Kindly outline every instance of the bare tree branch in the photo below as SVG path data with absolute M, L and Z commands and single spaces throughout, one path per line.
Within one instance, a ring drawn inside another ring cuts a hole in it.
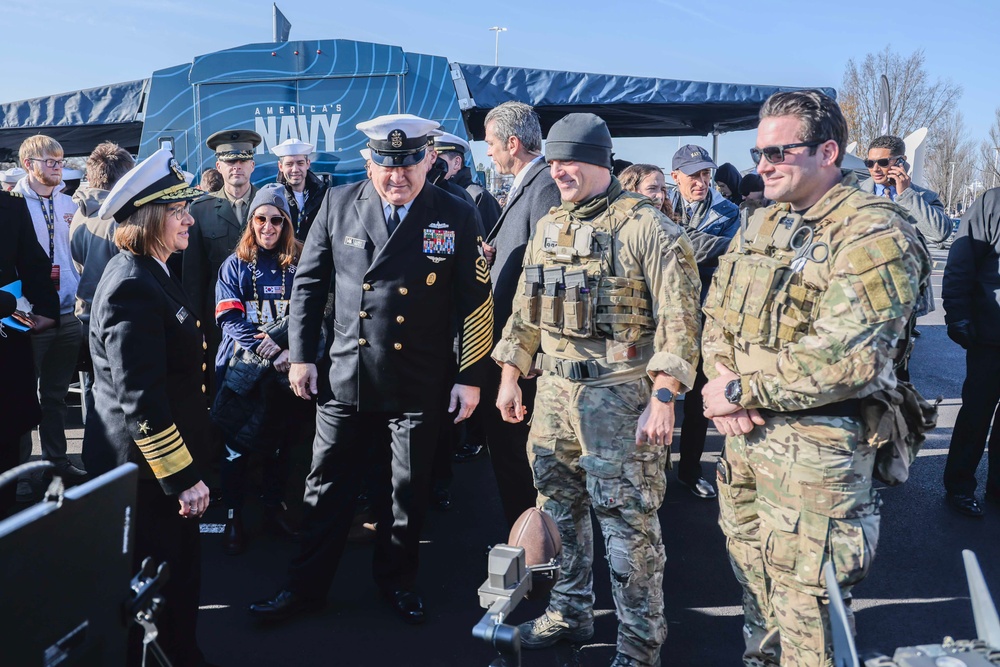
M 896 53 L 887 45 L 881 52 L 867 54 L 860 64 L 853 59 L 847 62 L 840 94 L 841 105 L 848 122 L 850 139 L 858 142 L 857 153 L 863 157 L 870 142 L 880 134 L 880 121 L 878 117 L 878 105 L 881 76 L 886 75 L 890 88 L 889 133 L 902 137 L 922 127 L 927 127 L 933 132 L 953 112 L 962 92 L 962 87 L 946 79 L 930 82 L 925 67 L 925 56 L 923 50 L 918 50 L 906 57 Z

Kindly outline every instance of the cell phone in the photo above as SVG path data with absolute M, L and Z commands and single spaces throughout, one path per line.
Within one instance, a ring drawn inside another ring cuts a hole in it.
M 893 161 L 892 166 L 901 167 L 904 171 L 908 171 L 909 166 L 905 159 L 901 155 Z M 892 178 L 888 178 L 888 183 L 893 186 L 896 186 L 896 181 Z

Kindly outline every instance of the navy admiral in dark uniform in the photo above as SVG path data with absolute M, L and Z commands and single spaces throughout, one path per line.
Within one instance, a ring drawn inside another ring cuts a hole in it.
M 371 462 L 384 472 L 371 492 L 376 508 L 377 530 L 373 569 L 378 589 L 405 621 L 419 624 L 424 618 L 423 600 L 415 590 L 419 540 L 427 504 L 430 468 L 442 415 L 441 400 L 448 395 L 460 421 L 475 410 L 493 336 L 492 297 L 487 262 L 482 255 L 474 207 L 426 184 L 425 150 L 428 136 L 439 124 L 406 114 L 380 117 L 356 126 L 369 137 L 371 180 L 330 189 L 308 237 L 292 289 L 290 312 L 291 385 L 300 398 L 319 398 L 312 467 L 306 483 L 302 550 L 292 562 L 285 586 L 275 597 L 251 605 L 251 613 L 261 619 L 279 620 L 325 603 L 351 524 L 362 473 Z M 334 290 L 333 330 L 327 343 L 328 376 L 321 380 L 314 362 L 329 289 Z M 453 350 L 453 316 L 460 322 L 459 375 L 447 374 Z
M 193 222 L 188 203 L 203 193 L 188 186 L 169 150 L 161 149 L 127 173 L 113 188 L 98 213 L 103 220 L 113 217 L 119 224 L 114 241 L 122 251 L 108 263 L 92 302 L 89 344 L 93 360 L 95 411 L 87 415 L 82 456 L 92 475 L 99 475 L 129 461 L 140 467 L 135 524 L 134 568 L 147 556 L 170 563 L 170 578 L 162 592 L 168 601 L 158 624 L 160 645 L 175 665 L 205 665 L 196 641 L 200 580 L 199 518 L 209 506 L 209 491 L 202 477 L 208 465 L 210 424 L 205 406 L 203 325 L 178 280 L 167 268 L 168 257 L 186 247 Z M 130 646 L 130 664 L 139 664 L 139 643 Z
M 247 130 L 226 130 L 215 133 L 208 138 L 206 145 L 216 153 L 216 168 L 223 176 L 224 185 L 221 190 L 204 195 L 191 205 L 191 214 L 197 223 L 191 228 L 188 248 L 181 255 L 181 273 L 183 285 L 195 308 L 195 315 L 204 323 L 207 345 L 208 384 L 214 385 L 214 362 L 221 337 L 221 330 L 215 324 L 215 291 L 220 267 L 233 252 L 244 231 L 249 213 L 249 206 L 258 191 L 249 181 L 255 167 L 254 150 L 262 141 L 260 134 Z
M 291 138 L 270 149 L 272 153 L 278 157 L 278 170 L 277 183 L 284 185 L 297 240 L 304 241 L 322 203 L 324 195 L 328 187 L 326 183 L 310 170 L 311 162 L 310 157 L 314 150 L 314 145 Z

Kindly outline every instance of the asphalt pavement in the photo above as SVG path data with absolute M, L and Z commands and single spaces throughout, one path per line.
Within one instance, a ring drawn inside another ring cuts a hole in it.
M 218 527 L 225 519 L 222 507 L 210 508 L 203 525 L 203 590 L 199 640 L 211 662 L 229 666 L 472 667 L 487 666 L 496 654 L 470 631 L 485 611 L 478 606 L 477 589 L 486 577 L 488 548 L 507 539 L 490 465 L 485 454 L 476 460 L 455 466 L 452 510 L 430 514 L 421 551 L 420 587 L 429 612 L 423 626 L 405 626 L 378 597 L 370 574 L 371 546 L 350 545 L 343 559 L 325 610 L 272 628 L 254 623 L 246 611 L 249 603 L 277 591 L 297 546 L 260 532 L 254 504 L 248 507 L 251 540 L 247 553 L 234 557 L 223 554 Z M 867 579 L 854 589 L 858 650 L 892 654 L 895 647 L 940 642 L 943 637 L 971 638 L 976 634 L 960 551 L 970 549 L 976 553 L 995 600 L 1000 600 L 1000 507 L 988 504 L 985 519 L 971 519 L 956 514 L 945 504 L 941 479 L 952 427 L 958 411 L 965 369 L 963 351 L 946 338 L 941 306 L 923 319 L 910 367 L 914 383 L 927 399 L 942 396 L 938 428 L 931 433 L 905 485 L 882 489 L 882 522 L 877 554 Z M 667 555 L 664 595 L 669 632 L 663 651 L 663 665 L 710 666 L 739 665 L 743 639 L 740 591 L 728 564 L 715 501 L 699 500 L 674 481 L 672 472 L 660 515 Z M 602 542 L 598 541 L 594 572 L 597 614 L 594 640 L 580 648 L 561 646 L 523 654 L 524 667 L 607 666 L 613 657 L 617 626 Z M 298 452 L 290 506 L 297 512 L 309 452 Z M 544 600 L 524 601 L 509 619 L 514 624 L 541 613 Z M 711 430 L 703 467 L 709 477 L 723 438 Z M 79 452 L 81 434 L 77 410 L 72 410 L 71 452 Z M 935 288 L 938 295 L 946 250 L 935 249 Z M 979 471 L 980 490 L 985 480 L 985 456 Z

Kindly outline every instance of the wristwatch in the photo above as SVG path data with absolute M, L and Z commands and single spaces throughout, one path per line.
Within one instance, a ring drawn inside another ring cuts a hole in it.
M 659 388 L 655 393 L 656 398 L 660 401 L 664 403 L 669 403 L 674 401 L 675 397 L 674 393 L 667 388 Z
M 731 380 L 727 383 L 724 392 L 724 396 L 728 402 L 735 405 L 739 405 L 742 397 L 742 387 L 741 380 L 739 378 Z

